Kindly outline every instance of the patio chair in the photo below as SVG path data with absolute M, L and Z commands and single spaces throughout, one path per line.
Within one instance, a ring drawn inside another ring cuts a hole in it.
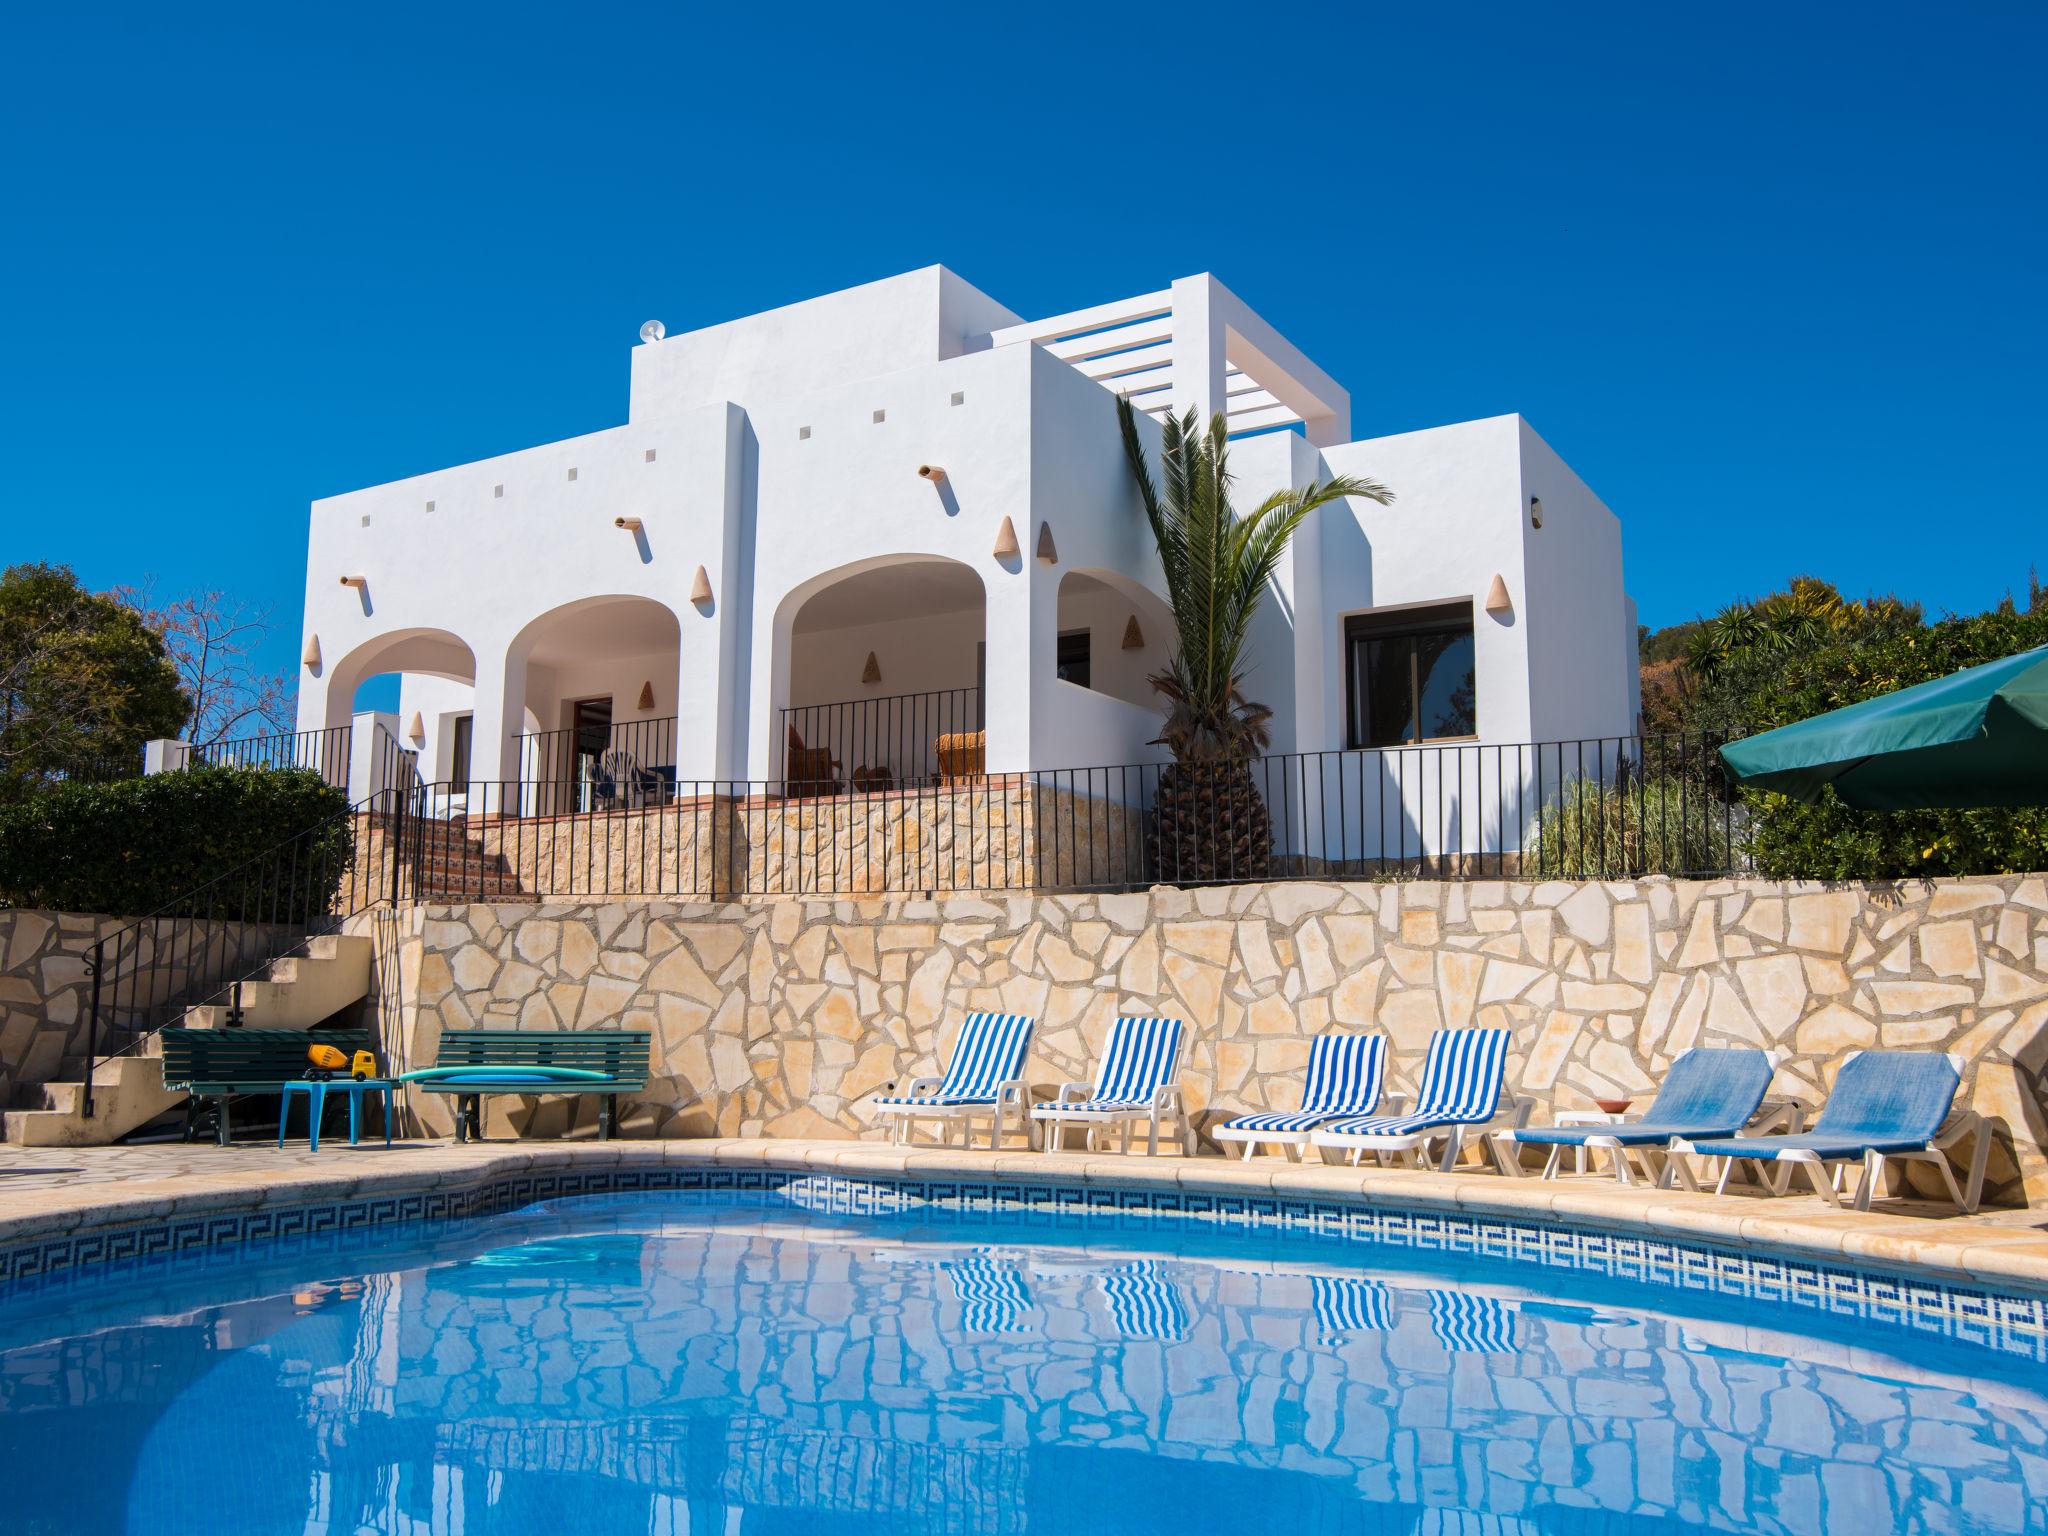
M 591 800 L 593 809 L 635 808 L 644 804 L 650 794 L 658 794 L 661 780 L 658 774 L 640 768 L 632 753 L 615 747 L 604 752 L 596 759 L 591 771 Z
M 841 787 L 839 776 L 840 764 L 827 747 L 809 748 L 793 725 L 786 732 L 784 787 L 787 798 L 803 798 L 837 794 Z
M 1328 1032 L 1312 1039 L 1300 1111 L 1259 1112 L 1235 1118 L 1211 1132 L 1217 1141 L 1242 1143 L 1247 1161 L 1263 1143 L 1281 1146 L 1290 1160 L 1297 1160 L 1315 1128 L 1335 1120 L 1371 1115 L 1379 1107 L 1386 1052 L 1384 1036 Z
M 1123 1131 L 1122 1151 L 1129 1153 L 1133 1124 L 1143 1121 L 1149 1125 L 1147 1155 L 1157 1155 L 1161 1117 L 1171 1114 L 1179 1118 L 1183 1151 L 1193 1156 L 1193 1132 L 1176 1075 L 1188 1031 L 1184 1022 L 1173 1018 L 1118 1017 L 1114 1022 L 1093 1085 L 1072 1082 L 1062 1085 L 1055 1101 L 1035 1107 L 1032 1118 L 1044 1125 L 1044 1151 L 1058 1150 L 1067 1125 L 1086 1127 L 1091 1150 L 1098 1130 L 1120 1125 Z
M 1506 1158 L 1485 1133 L 1492 1130 L 1514 1128 L 1525 1121 L 1530 1106 L 1510 1095 L 1503 1101 L 1502 1084 L 1509 1034 L 1506 1030 L 1469 1028 L 1437 1031 L 1431 1040 L 1412 1112 L 1358 1117 L 1330 1122 L 1310 1133 L 1312 1146 L 1350 1151 L 1354 1166 L 1370 1151 L 1384 1164 L 1390 1157 L 1417 1167 L 1429 1142 L 1440 1139 L 1445 1143 L 1440 1165 L 1447 1172 L 1455 1165 L 1468 1137 L 1474 1136 L 1505 1173 L 1513 1172 Z
M 1542 1178 L 1555 1178 L 1566 1150 L 1607 1153 L 1614 1177 L 1622 1184 L 1633 1183 L 1631 1156 L 1641 1158 L 1644 1175 L 1659 1188 L 1667 1187 L 1671 1176 L 1670 1144 L 1675 1140 L 1738 1136 L 1757 1113 L 1774 1072 L 1775 1057 L 1759 1048 L 1697 1048 L 1685 1051 L 1672 1064 L 1653 1102 L 1642 1118 L 1583 1125 L 1557 1125 L 1519 1129 L 1505 1134 L 1514 1143 L 1549 1147 Z
M 870 1101 L 876 1114 L 894 1119 L 894 1141 L 907 1144 L 918 1119 L 961 1124 L 965 1138 L 971 1142 L 973 1122 L 984 1115 L 989 1119 L 989 1147 L 999 1146 L 1002 1117 L 1014 1109 L 1020 1130 L 1029 1141 L 1032 1127 L 1025 1113 L 1029 1098 L 1021 1074 L 1036 1020 L 1027 1016 L 974 1012 L 963 1020 L 944 1077 L 926 1076 L 912 1079 L 903 1092 L 880 1095 Z
M 1738 1162 L 1771 1162 L 1776 1176 L 1764 1186 L 1773 1194 L 1784 1194 L 1796 1169 L 1803 1169 L 1816 1190 L 1833 1206 L 1841 1205 L 1841 1181 L 1849 1166 L 1860 1163 L 1864 1171 L 1854 1197 L 1855 1210 L 1867 1210 L 1888 1158 L 1936 1166 L 1954 1204 L 1964 1214 L 1977 1210 L 1992 1138 L 1984 1118 L 1970 1110 L 1951 1113 L 1965 1063 L 1960 1056 L 1929 1052 L 1872 1050 L 1846 1056 L 1817 1122 L 1805 1133 L 1678 1140 L 1672 1152 L 1724 1159 L 1716 1193 L 1723 1193 Z M 1975 1139 L 1965 1182 L 1959 1184 L 1946 1153 L 1971 1136 Z M 1690 1171 L 1681 1166 L 1678 1173 L 1688 1188 L 1697 1188 Z

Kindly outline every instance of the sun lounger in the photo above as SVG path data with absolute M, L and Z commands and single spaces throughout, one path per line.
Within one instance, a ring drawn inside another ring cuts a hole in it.
M 1615 1178 L 1624 1185 L 1632 1182 L 1631 1156 L 1642 1158 L 1646 1175 L 1661 1188 L 1670 1180 L 1669 1148 L 1672 1141 L 1738 1136 L 1755 1116 L 1771 1080 L 1774 1063 L 1769 1053 L 1755 1048 L 1695 1048 L 1682 1053 L 1670 1066 L 1663 1084 L 1646 1113 L 1638 1119 L 1588 1125 L 1531 1127 L 1505 1133 L 1513 1142 L 1549 1147 L 1543 1178 L 1555 1177 L 1566 1149 L 1607 1152 Z
M 1154 1260 L 1137 1260 L 1108 1269 L 1100 1277 L 1112 1324 L 1127 1338 L 1172 1342 L 1184 1340 L 1188 1326 L 1188 1310 L 1180 1288 Z
M 1512 1353 L 1516 1351 L 1515 1312 L 1510 1305 L 1496 1297 L 1453 1290 L 1431 1288 L 1428 1293 L 1432 1331 L 1449 1353 Z
M 874 1113 L 895 1120 L 895 1141 L 906 1144 L 918 1119 L 961 1124 L 970 1142 L 974 1120 L 986 1117 L 989 1123 L 989 1146 L 998 1147 L 1003 1114 L 1014 1110 L 1020 1131 L 1029 1139 L 1028 1096 L 1021 1074 L 1036 1020 L 1026 1016 L 978 1012 L 969 1014 L 961 1026 L 944 1077 L 919 1077 L 907 1084 L 902 1093 L 884 1093 L 869 1100 Z
M 1371 1115 L 1379 1108 L 1386 1052 L 1384 1036 L 1326 1032 L 1312 1039 L 1301 1110 L 1255 1113 L 1237 1117 L 1212 1132 L 1217 1141 L 1242 1143 L 1246 1160 L 1264 1143 L 1281 1146 L 1290 1159 L 1297 1159 L 1316 1128 L 1335 1120 Z
M 1848 1167 L 1860 1163 L 1864 1171 L 1853 1200 L 1856 1210 L 1867 1210 L 1887 1159 L 1935 1165 L 1954 1203 L 1962 1212 L 1974 1212 L 1980 1199 L 1991 1138 L 1982 1117 L 1971 1111 L 1951 1113 L 1963 1066 L 1961 1057 L 1928 1052 L 1874 1050 L 1854 1053 L 1845 1059 L 1821 1114 L 1810 1131 L 1794 1134 L 1679 1140 L 1673 1152 L 1724 1159 L 1716 1192 L 1724 1192 L 1738 1162 L 1777 1163 L 1778 1178 L 1765 1187 L 1783 1194 L 1795 1169 L 1804 1169 L 1815 1189 L 1833 1205 L 1841 1204 L 1840 1183 Z M 1968 1138 L 1975 1138 L 1965 1183 L 1959 1184 L 1946 1152 Z M 1696 1187 L 1688 1170 L 1679 1168 L 1687 1187 Z
M 1441 1139 L 1445 1144 L 1440 1166 L 1447 1171 L 1454 1166 L 1467 1138 L 1476 1135 L 1506 1171 L 1510 1171 L 1506 1158 L 1484 1136 L 1488 1130 L 1514 1128 L 1525 1118 L 1529 1107 L 1509 1095 L 1503 1107 L 1502 1085 L 1509 1034 L 1503 1029 L 1440 1030 L 1432 1037 L 1412 1112 L 1349 1118 L 1328 1123 L 1311 1133 L 1312 1146 L 1350 1151 L 1354 1165 L 1369 1151 L 1385 1163 L 1390 1157 L 1418 1167 L 1428 1142 Z
M 1122 1151 L 1129 1152 L 1133 1125 L 1142 1122 L 1148 1124 L 1148 1155 L 1157 1155 L 1161 1117 L 1177 1116 L 1184 1152 L 1193 1155 L 1192 1130 L 1176 1075 L 1189 1030 L 1179 1019 L 1118 1017 L 1114 1022 L 1093 1085 L 1069 1082 L 1061 1087 L 1057 1100 L 1037 1107 L 1032 1114 L 1044 1127 L 1046 1151 L 1058 1150 L 1066 1127 L 1077 1124 L 1086 1128 L 1092 1149 L 1097 1131 L 1120 1125 L 1123 1132 Z

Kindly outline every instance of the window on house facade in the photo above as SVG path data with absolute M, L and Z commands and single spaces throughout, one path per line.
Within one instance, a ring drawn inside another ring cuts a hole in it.
M 451 783 L 466 786 L 470 779 L 473 732 L 473 715 L 463 714 L 454 719 L 448 778 Z
M 1057 638 L 1056 675 L 1059 679 L 1084 688 L 1091 687 L 1091 632 L 1084 629 L 1059 633 Z
M 1346 620 L 1348 745 L 1353 748 L 1381 747 L 1477 735 L 1476 662 L 1470 601 L 1423 609 L 1354 616 Z

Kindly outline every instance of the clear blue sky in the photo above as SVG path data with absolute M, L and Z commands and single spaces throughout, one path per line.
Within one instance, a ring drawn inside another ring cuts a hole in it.
M 1622 516 L 1629 584 L 1648 623 L 1668 624 L 1804 572 L 1961 611 L 1985 607 L 2047 560 L 2048 196 L 2048 6 L 2013 4 L 1342 6 L 1309 29 L 1295 7 L 647 6 L 9 7 L 0 27 L 5 238 L 0 240 L 0 558 L 68 561 L 98 587 L 153 575 L 165 595 L 206 583 L 277 605 L 276 666 L 295 661 L 309 499 L 621 422 L 636 326 L 654 315 L 674 332 L 939 261 L 1022 313 L 1051 313 L 1213 270 L 1350 388 L 1360 436 L 1518 410 Z

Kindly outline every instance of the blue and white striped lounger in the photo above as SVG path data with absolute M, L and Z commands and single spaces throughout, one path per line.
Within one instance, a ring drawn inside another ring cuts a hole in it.
M 1020 1319 L 1034 1304 L 1019 1267 L 988 1254 L 976 1254 L 966 1259 L 946 1261 L 939 1266 L 949 1279 L 961 1308 L 961 1326 L 965 1331 L 983 1333 L 1017 1332 Z
M 1188 1311 L 1180 1287 L 1169 1278 L 1156 1260 L 1137 1260 L 1108 1269 L 1099 1277 L 1112 1323 L 1124 1337 L 1171 1342 L 1184 1340 L 1188 1326 Z
M 1370 1115 L 1379 1106 L 1387 1045 L 1384 1036 L 1331 1032 L 1317 1035 L 1311 1043 L 1301 1110 L 1247 1114 L 1232 1120 L 1212 1132 L 1218 1142 L 1241 1142 L 1248 1160 L 1262 1143 L 1282 1146 L 1290 1159 L 1296 1159 L 1316 1128 L 1333 1120 Z
M 1120 1017 L 1113 1022 L 1094 1085 L 1070 1082 L 1062 1086 L 1055 1101 L 1034 1108 L 1033 1117 L 1045 1127 L 1044 1150 L 1058 1150 L 1066 1126 L 1079 1124 L 1087 1129 L 1091 1149 L 1098 1129 L 1119 1125 L 1123 1127 L 1122 1151 L 1129 1152 L 1133 1124 L 1148 1123 L 1148 1155 L 1157 1155 L 1161 1117 L 1177 1116 L 1183 1150 L 1192 1156 L 1192 1130 L 1176 1075 L 1189 1030 L 1179 1019 Z
M 1647 1113 L 1639 1119 L 1587 1125 L 1561 1125 L 1526 1128 L 1511 1133 L 1514 1142 L 1550 1147 L 1543 1175 L 1547 1180 L 1558 1172 L 1564 1151 L 1606 1151 L 1618 1182 L 1631 1183 L 1630 1156 L 1642 1157 L 1659 1188 L 1670 1179 L 1671 1160 L 1663 1155 L 1673 1141 L 1737 1136 L 1756 1114 L 1771 1080 L 1775 1063 L 1770 1053 L 1756 1048 L 1695 1047 L 1676 1057 Z
M 1776 1163 L 1778 1178 L 1766 1187 L 1783 1194 L 1794 1169 L 1804 1169 L 1815 1189 L 1833 1206 L 1841 1204 L 1838 1182 L 1851 1164 L 1862 1163 L 1863 1171 L 1853 1204 L 1866 1211 L 1887 1159 L 1924 1162 L 1937 1168 L 1955 1205 L 1963 1212 L 1975 1211 L 1980 1200 L 1991 1138 L 1981 1116 L 1970 1110 L 1951 1114 L 1965 1063 L 1960 1056 L 1929 1052 L 1870 1050 L 1846 1056 L 1817 1122 L 1808 1133 L 1679 1140 L 1673 1152 L 1725 1159 L 1716 1192 L 1725 1192 L 1733 1168 L 1741 1161 Z M 1959 1185 L 1946 1153 L 1970 1136 L 1975 1138 L 1966 1181 Z M 1689 1188 L 1696 1187 L 1690 1173 L 1681 1166 L 1680 1175 Z
M 1311 1306 L 1326 1343 L 1348 1333 L 1390 1331 L 1395 1325 L 1397 1309 L 1391 1291 L 1384 1283 L 1353 1276 L 1311 1275 Z
M 971 1140 L 973 1119 L 987 1116 L 991 1149 L 999 1144 L 1002 1115 L 1014 1109 L 1020 1130 L 1029 1138 L 1030 1124 L 1025 1117 L 1028 1097 L 1021 1073 L 1036 1021 L 1028 1016 L 975 1012 L 963 1021 L 944 1078 L 923 1077 L 912 1080 L 901 1094 L 880 1094 L 869 1101 L 874 1113 L 895 1118 L 895 1141 L 907 1142 L 917 1119 L 962 1123 L 965 1136 Z
M 1447 1351 L 1455 1353 L 1513 1353 L 1516 1347 L 1513 1307 L 1495 1297 L 1452 1290 L 1433 1288 L 1428 1291 L 1432 1331 Z
M 1310 1142 L 1317 1147 L 1350 1150 L 1355 1165 L 1367 1152 L 1417 1165 L 1428 1142 L 1440 1138 L 1446 1143 L 1440 1166 L 1447 1171 L 1454 1166 L 1468 1134 L 1483 1133 L 1501 1123 L 1502 1084 L 1509 1034 L 1503 1029 L 1438 1030 L 1431 1039 L 1414 1108 L 1410 1113 L 1347 1118 L 1329 1123 L 1313 1131 Z M 1526 1117 L 1528 1107 L 1509 1096 L 1506 1124 Z M 1481 1143 L 1508 1172 L 1506 1160 L 1483 1134 Z

